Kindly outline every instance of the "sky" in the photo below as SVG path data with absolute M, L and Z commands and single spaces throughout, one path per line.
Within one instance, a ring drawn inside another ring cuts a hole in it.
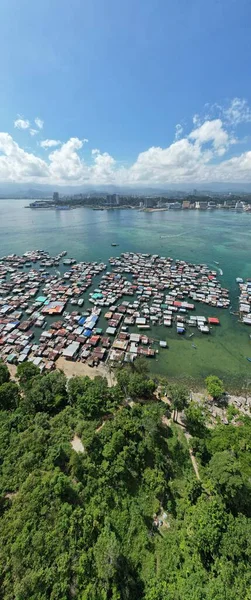
M 20 183 L 62 186 L 91 185 L 161 186 L 221 182 L 251 182 L 251 79 L 250 75 L 251 53 L 251 0 L 140 0 L 15 0 L 0 0 L 0 183 Z

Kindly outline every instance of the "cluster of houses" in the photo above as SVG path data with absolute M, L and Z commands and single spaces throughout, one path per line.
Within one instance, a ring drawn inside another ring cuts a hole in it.
M 239 312 L 241 321 L 245 324 L 250 325 L 251 325 L 251 281 L 249 280 L 244 281 L 242 278 L 237 278 L 236 280 L 239 285 L 240 290 L 239 301 Z
M 217 273 L 203 264 L 196 265 L 156 255 L 128 253 L 123 253 L 120 257 L 110 258 L 111 271 L 107 271 L 105 263 L 89 262 L 76 263 L 75 259 L 65 257 L 65 251 L 52 258 L 46 251 L 30 251 L 19 257 L 14 254 L 0 258 L 0 357 L 10 363 L 20 363 L 28 359 L 32 361 L 43 370 L 52 370 L 60 356 L 68 360 L 86 361 L 92 366 L 108 358 L 112 362 L 133 360 L 137 356 L 154 357 L 158 350 L 153 348 L 154 342 L 150 331 L 153 326 L 162 325 L 168 327 L 175 326 L 178 334 L 184 334 L 187 328 L 196 328 L 202 333 L 210 333 L 211 326 L 219 324 L 219 319 L 213 313 L 211 317 L 194 315 L 197 302 L 216 308 L 227 308 L 229 304 L 228 290 L 222 288 L 217 278 Z M 161 348 L 167 347 L 166 338 L 157 342 Z M 97 287 L 93 287 L 96 276 L 98 280 Z M 98 325 L 101 318 L 102 328 Z

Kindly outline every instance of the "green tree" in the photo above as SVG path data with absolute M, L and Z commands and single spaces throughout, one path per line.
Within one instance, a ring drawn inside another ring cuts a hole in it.
M 130 365 L 133 371 L 137 372 L 138 374 L 148 376 L 150 371 L 149 364 L 147 361 L 147 359 L 143 357 L 137 357 Z
M 191 539 L 191 543 L 194 544 L 200 554 L 203 565 L 208 569 L 217 556 L 223 533 L 226 531 L 228 519 L 224 503 L 220 496 L 216 496 L 208 497 L 204 495 L 201 495 L 196 505 L 191 508 L 191 517 L 188 512 L 187 517 L 189 523 Z
M 149 583 L 146 588 L 146 592 L 144 598 L 144 600 L 171 600 L 171 597 L 168 592 L 168 586 L 167 582 L 163 581 L 161 581 L 157 578 L 153 578 Z
M 4 362 L 0 360 L 0 385 L 2 385 L 4 383 L 8 382 L 10 378 L 10 374 L 8 369 Z
M 156 383 L 143 372 L 142 372 L 142 363 L 139 363 L 140 367 L 138 372 L 137 370 L 133 370 L 129 367 L 125 367 L 118 369 L 117 374 L 117 379 L 118 385 L 124 396 L 124 397 L 129 396 L 134 399 L 151 398 L 156 388 Z M 144 362 L 143 364 L 143 371 L 144 369 Z
M 112 582 L 117 574 L 119 554 L 120 552 L 120 546 L 114 531 L 111 530 L 109 523 L 106 523 L 98 539 L 94 548 L 94 555 L 97 571 L 97 575 L 100 580 L 106 587 L 110 587 Z
M 77 402 L 84 398 L 85 395 L 88 389 L 91 385 L 91 379 L 88 377 L 75 376 L 70 379 L 68 383 L 68 387 L 67 387 L 69 399 L 69 403 L 73 405 Z
M 67 380 L 63 372 L 59 371 L 55 371 L 43 376 L 36 376 L 32 378 L 32 384 L 27 393 L 27 397 L 33 408 L 36 412 L 43 411 L 54 414 L 66 406 L 68 398 L 66 387 Z
M 188 390 L 184 385 L 180 384 L 170 384 L 169 387 L 169 395 L 171 402 L 172 409 L 174 414 L 174 421 L 177 420 L 178 414 L 178 412 L 181 412 L 187 406 L 189 399 L 189 394 Z
M 18 365 L 17 370 L 17 376 L 21 387 L 24 387 L 28 385 L 34 377 L 40 375 L 40 371 L 38 367 L 31 362 L 27 361 L 23 363 Z
M 83 394 L 77 393 L 75 388 L 74 394 L 77 399 L 77 405 L 81 411 L 84 417 L 93 419 L 98 418 L 110 411 L 114 405 L 114 399 L 112 391 L 108 386 L 107 379 L 99 376 L 91 380 L 83 382 L 77 382 L 77 386 L 87 386 Z M 70 389 L 71 399 L 73 393 L 72 388 Z
M 235 457 L 231 451 L 226 450 L 222 452 L 216 452 L 211 459 L 207 469 L 207 473 L 216 490 L 224 499 L 228 507 L 234 510 L 243 510 L 250 500 L 249 494 L 245 486 L 244 480 L 237 461 Z
M 205 381 L 208 394 L 214 399 L 217 400 L 221 398 L 224 393 L 224 384 L 217 376 L 211 375 L 207 377 Z
M 189 432 L 192 436 L 203 437 L 205 436 L 206 428 L 206 423 L 205 408 L 201 406 L 195 401 L 191 401 L 187 408 L 185 409 L 186 427 Z
M 11 381 L 10 381 L 3 383 L 0 387 L 0 409 L 3 410 L 11 410 L 16 409 L 19 403 L 20 398 L 20 394 L 18 385 Z

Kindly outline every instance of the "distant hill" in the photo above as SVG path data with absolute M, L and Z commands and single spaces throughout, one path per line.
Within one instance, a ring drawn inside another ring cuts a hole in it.
M 52 196 L 54 191 L 58 191 L 60 195 L 70 194 L 71 195 L 81 193 L 93 195 L 111 194 L 115 193 L 119 194 L 146 195 L 173 195 L 177 196 L 196 191 L 203 194 L 222 193 L 251 193 L 251 184 L 247 183 L 225 183 L 213 182 L 209 184 L 168 184 L 168 186 L 155 187 L 143 186 L 118 186 L 112 185 L 92 186 L 88 185 L 72 186 L 62 186 L 38 185 L 34 188 L 30 188 L 25 184 L 4 183 L 0 187 L 0 198 L 15 196 L 13 197 L 32 198 L 46 198 Z

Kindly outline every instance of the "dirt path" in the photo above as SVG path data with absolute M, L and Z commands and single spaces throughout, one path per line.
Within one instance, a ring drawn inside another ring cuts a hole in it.
M 199 481 L 201 480 L 196 459 L 191 448 L 189 446 L 189 453 L 194 471 L 197 479 Z M 192 436 L 186 431 L 184 434 L 186 439 L 189 445 L 189 440 L 190 440 Z

